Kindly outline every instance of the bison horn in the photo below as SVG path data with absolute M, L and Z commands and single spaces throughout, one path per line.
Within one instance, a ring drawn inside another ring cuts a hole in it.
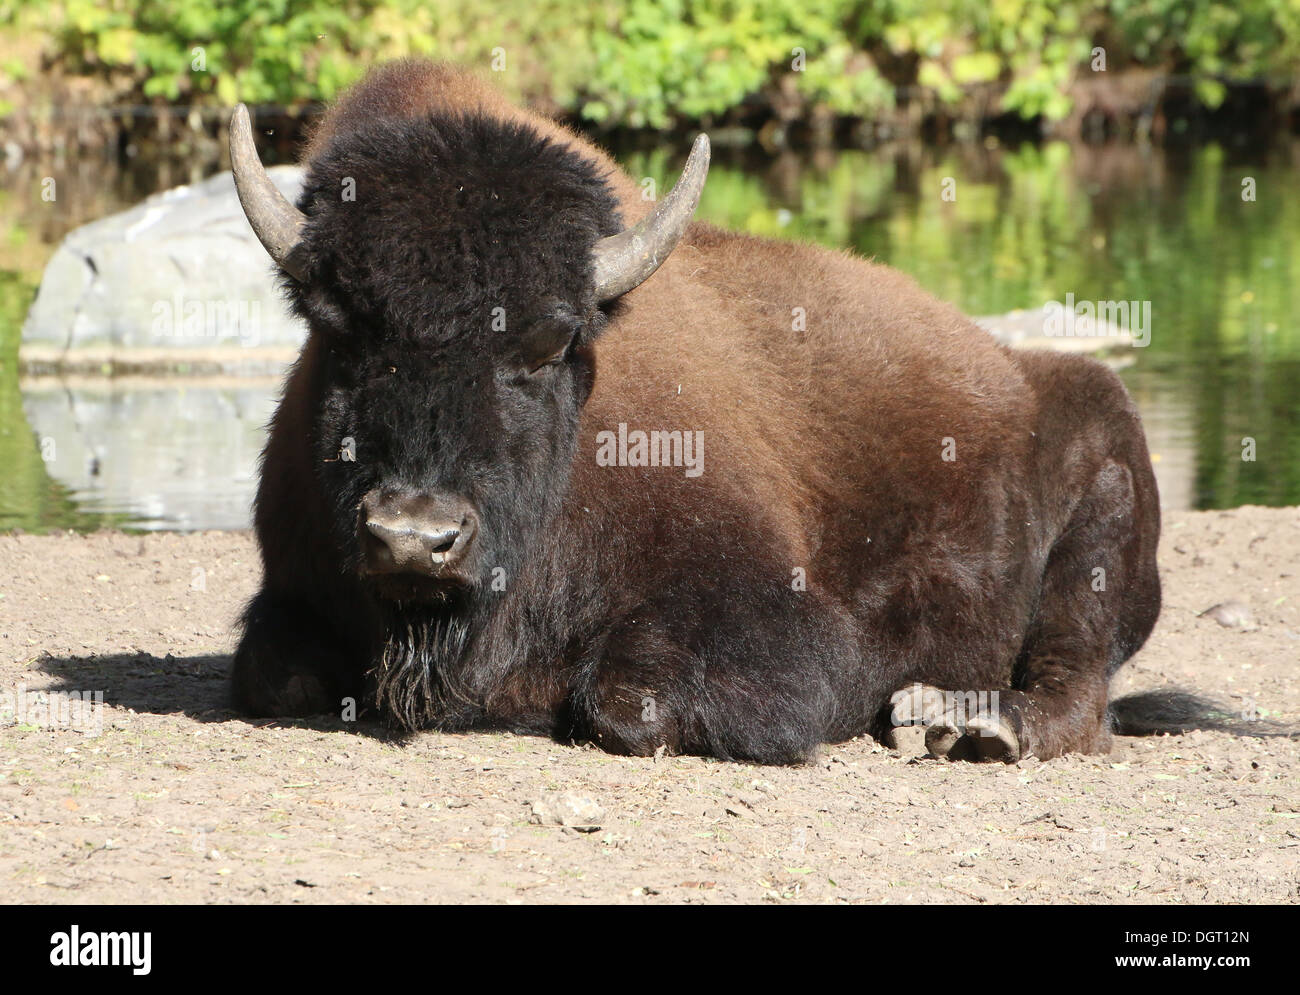
M 680 178 L 651 214 L 634 226 L 616 235 L 602 238 L 593 249 L 597 301 L 607 301 L 616 298 L 638 286 L 652 275 L 675 248 L 692 218 L 702 192 L 709 165 L 710 145 L 706 135 L 701 134 L 695 141 Z
M 271 180 L 257 155 L 247 108 L 242 102 L 236 109 L 231 123 L 230 146 L 232 170 L 241 206 L 255 234 L 273 260 L 286 272 L 299 281 L 305 279 L 300 247 L 301 230 L 305 222 L 305 215 L 286 199 Z

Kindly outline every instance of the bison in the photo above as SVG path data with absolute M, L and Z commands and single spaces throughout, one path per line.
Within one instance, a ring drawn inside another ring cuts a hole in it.
M 709 141 L 699 136 L 676 186 L 656 202 L 600 148 L 553 121 L 515 106 L 470 73 L 420 60 L 376 68 L 327 112 L 308 148 L 305 185 L 295 207 L 274 188 L 257 158 L 246 108 L 234 115 L 230 151 L 241 204 L 309 333 L 270 428 L 254 515 L 265 581 L 246 611 L 231 678 L 235 705 L 254 716 L 298 716 L 339 710 L 347 698 L 401 729 L 509 728 L 639 756 L 666 750 L 771 764 L 806 762 L 820 744 L 922 723 L 935 756 L 1003 761 L 1105 750 L 1113 732 L 1157 729 L 1166 697 L 1108 703 L 1108 679 L 1144 643 L 1159 613 L 1157 489 L 1138 413 L 1118 378 L 1099 363 L 1072 355 L 1011 351 L 901 273 L 845 252 L 737 234 L 691 220 L 709 168 Z

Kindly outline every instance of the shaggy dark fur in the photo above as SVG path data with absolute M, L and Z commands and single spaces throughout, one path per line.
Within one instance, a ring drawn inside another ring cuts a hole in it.
M 1141 428 L 1125 389 L 1104 366 L 1072 356 L 1012 353 L 901 274 L 839 252 L 730 234 L 696 223 L 660 271 L 611 307 L 594 302 L 590 248 L 650 209 L 604 153 L 550 122 L 512 107 L 472 77 L 423 62 L 381 68 L 333 109 L 312 144 L 305 192 L 307 280 L 284 285 L 311 332 L 273 423 L 256 510 L 266 581 L 248 610 L 233 676 L 236 702 L 252 714 L 296 715 L 335 709 L 351 695 L 405 728 L 503 726 L 645 755 L 659 748 L 772 763 L 804 761 L 823 742 L 889 732 L 891 694 L 915 681 L 950 689 L 1000 689 L 1002 715 L 1024 755 L 1107 747 L 1107 679 L 1144 641 L 1159 613 L 1157 493 Z M 360 498 L 374 487 L 451 492 L 471 501 L 481 520 L 467 585 L 362 573 Z M 704 433 L 704 473 L 689 477 L 681 467 L 597 466 L 597 434 L 628 428 Z

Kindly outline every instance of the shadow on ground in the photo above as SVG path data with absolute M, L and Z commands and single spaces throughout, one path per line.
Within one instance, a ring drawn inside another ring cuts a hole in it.
M 230 703 L 228 678 L 232 659 L 229 655 L 162 656 L 138 652 L 126 654 L 43 657 L 33 667 L 59 682 L 43 690 L 50 692 L 103 690 L 106 705 L 148 714 L 180 714 L 199 722 L 240 721 L 257 728 L 276 725 L 320 731 L 344 731 L 363 734 L 382 740 L 398 742 L 407 737 L 372 720 L 344 721 L 339 715 L 327 714 L 302 718 L 251 718 L 238 713 Z

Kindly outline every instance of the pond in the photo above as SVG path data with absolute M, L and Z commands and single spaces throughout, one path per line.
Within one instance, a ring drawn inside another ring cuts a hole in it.
M 1300 330 L 1291 318 L 1300 299 L 1300 207 L 1300 145 L 1286 142 L 1270 148 L 1204 145 L 1163 150 L 1132 145 L 1000 144 L 993 141 L 935 146 L 912 145 L 769 158 L 745 150 L 717 149 L 699 216 L 728 227 L 848 248 L 899 268 L 971 315 L 991 315 L 1063 300 L 1150 302 L 1150 345 L 1125 352 L 1118 365 L 1143 414 L 1166 509 L 1300 504 Z M 170 175 L 151 169 L 121 175 L 106 164 L 82 163 L 54 204 L 40 201 L 40 167 L 11 170 L 0 198 L 0 528 L 239 528 L 247 525 L 264 425 L 274 404 L 277 381 L 21 378 L 15 359 L 21 324 L 46 258 L 69 228 L 129 205 L 151 190 L 200 177 Z M 619 155 L 634 175 L 670 181 L 681 162 L 681 150 L 624 148 Z

